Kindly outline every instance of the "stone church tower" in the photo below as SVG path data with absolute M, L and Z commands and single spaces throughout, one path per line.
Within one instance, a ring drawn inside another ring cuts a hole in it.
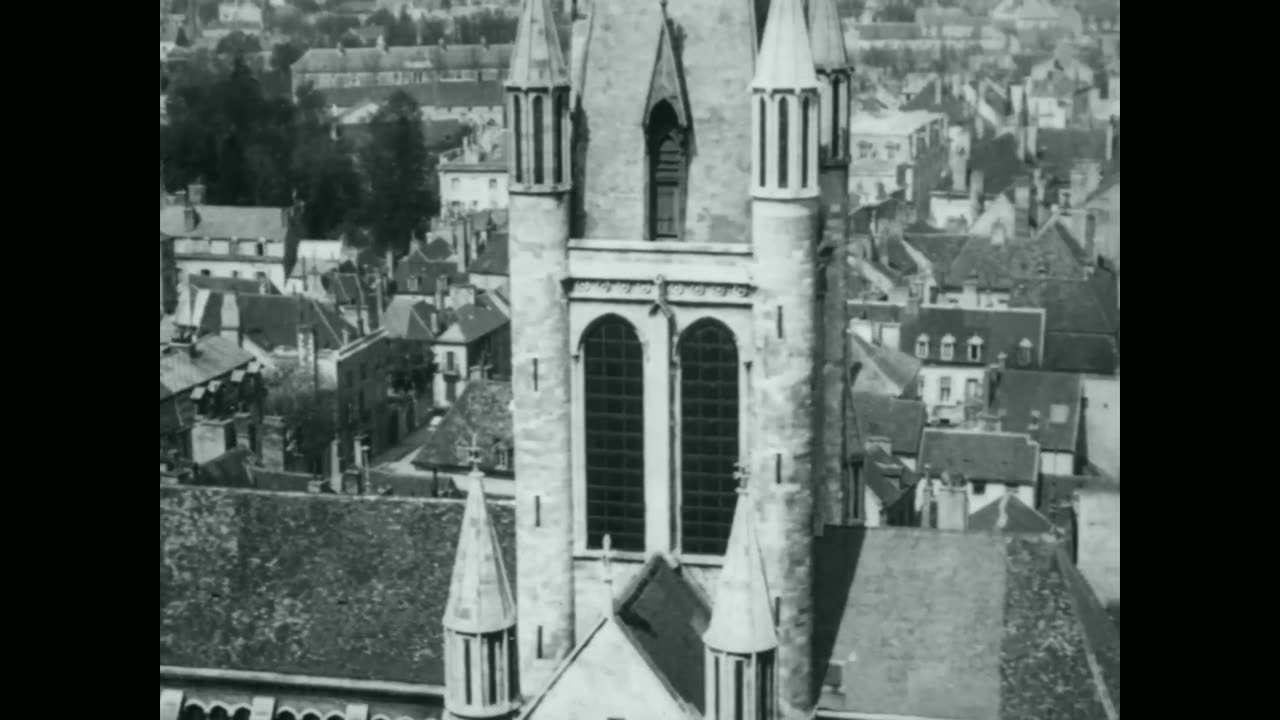
M 750 649 L 750 667 L 767 665 L 777 690 L 754 720 L 808 718 L 812 710 L 812 543 L 820 517 L 814 496 L 829 504 L 824 483 L 833 470 L 839 483 L 839 415 L 816 404 L 815 393 L 842 395 L 839 342 L 824 342 L 831 329 L 820 291 L 827 284 L 818 261 L 843 243 L 851 75 L 831 0 L 775 0 L 639 0 L 626 7 L 578 2 L 570 65 L 566 63 L 549 0 L 525 0 L 506 87 L 509 145 L 511 287 L 516 495 L 519 684 L 523 698 L 535 696 L 603 612 L 602 558 L 633 570 L 654 554 L 668 558 L 711 595 L 722 573 L 743 573 L 753 607 L 767 616 L 772 647 Z M 634 28 L 636 57 L 621 57 L 625 49 L 593 44 L 593 33 L 617 33 L 623 24 Z M 735 474 L 752 478 L 740 502 Z M 744 653 L 729 640 L 711 654 Z M 746 559 L 726 559 L 735 542 Z M 760 578 L 743 569 L 757 561 Z

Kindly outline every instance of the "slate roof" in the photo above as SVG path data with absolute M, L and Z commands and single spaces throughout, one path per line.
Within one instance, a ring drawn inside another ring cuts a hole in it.
M 453 322 L 438 337 L 439 342 L 458 343 L 471 343 L 484 337 L 509 323 L 509 317 L 504 313 L 484 294 L 478 294 L 474 303 L 455 308 L 452 310 Z
M 436 337 L 432 331 L 431 316 L 436 313 L 436 308 L 419 297 L 405 295 L 392 298 L 385 309 L 381 324 L 387 331 L 390 337 L 400 339 L 429 341 Z
M 927 469 L 932 473 L 948 472 L 953 475 L 959 475 L 968 481 L 1007 484 L 1035 485 L 1039 471 L 1040 447 L 1023 434 L 960 430 L 925 429 L 923 435 L 918 466 L 922 470 Z
M 462 394 L 454 403 L 437 428 L 431 433 L 413 461 L 414 466 L 424 469 L 439 468 L 449 470 L 469 468 L 467 464 L 459 461 L 458 444 L 470 445 L 474 435 L 480 450 L 480 468 L 487 472 L 496 468 L 497 452 L 501 447 L 509 452 L 514 448 L 511 405 L 513 398 L 510 382 L 491 380 L 469 380 Z M 509 466 L 502 472 L 510 472 Z
M 948 234 L 938 230 L 933 230 L 928 233 L 921 233 L 919 228 L 914 228 L 902 239 L 923 255 L 933 267 L 935 279 L 940 282 L 973 236 Z
M 1076 160 L 1087 159 L 1105 163 L 1106 153 L 1106 131 L 1104 126 L 1096 129 L 1074 128 L 1061 129 L 1053 128 L 1040 128 L 1037 133 L 1038 165 L 1044 170 L 1046 175 L 1069 183 L 1071 170 Z M 1108 169 L 1104 163 L 1103 170 Z
M 1031 366 L 1039 366 L 1044 334 L 1044 316 L 1042 312 L 997 308 L 967 308 L 956 306 L 923 305 L 914 316 L 909 315 L 904 317 L 900 333 L 901 351 L 916 354 L 916 342 L 923 335 L 928 337 L 928 356 L 924 359 L 926 363 L 943 363 L 955 365 L 986 365 L 996 362 L 1000 353 L 1005 352 L 1007 365 L 1020 367 L 1019 348 L 1024 339 L 1031 343 Z M 983 342 L 980 356 L 976 362 L 969 360 L 967 347 L 970 338 L 981 338 Z M 943 338 L 948 335 L 954 337 L 954 352 L 951 360 L 942 360 Z
M 1115 275 L 1103 268 L 1095 268 L 1088 279 L 1033 278 L 1017 283 L 1010 296 L 1010 307 L 1042 307 L 1046 311 L 1045 367 L 1062 372 L 1113 374 L 1119 362 L 1119 343 L 1120 313 L 1115 294 Z
M 185 224 L 185 206 L 173 205 L 160 209 L 160 233 L 167 236 L 249 239 L 264 239 L 270 241 L 284 241 L 288 234 L 288 226 L 283 217 L 286 208 L 200 205 L 196 207 L 198 219 L 194 231 L 187 232 Z
M 922 363 L 916 358 L 898 349 L 869 343 L 859 335 L 855 334 L 850 337 L 850 363 L 862 363 L 853 384 L 853 391 L 875 392 L 880 394 L 898 397 L 914 392 L 916 380 Z
M 464 506 L 461 501 L 271 493 L 205 488 L 160 487 L 160 664 L 444 685 L 442 624 Z M 489 502 L 489 511 L 513 586 L 515 581 L 514 507 L 509 503 Z
M 1095 612 L 1077 601 L 1079 582 L 1051 542 L 1037 536 L 948 532 L 890 527 L 868 529 L 829 527 L 815 541 L 815 601 L 814 606 L 815 676 L 830 677 L 837 671 L 829 663 L 840 663 L 856 652 L 856 660 L 837 693 L 826 687 L 819 706 L 835 710 L 969 720 L 1040 720 L 1051 717 L 1102 720 L 1108 717 L 1102 695 L 1119 710 L 1119 636 L 1097 620 Z M 1096 683 L 1090 668 L 1090 654 L 1099 660 L 1106 683 Z
M 241 295 L 236 298 L 239 308 L 240 326 L 246 337 L 268 352 L 278 347 L 296 348 L 298 327 L 300 315 L 311 322 L 316 334 L 316 348 L 320 350 L 341 348 L 342 342 L 342 329 L 346 328 L 352 338 L 358 334 L 333 306 L 300 296 L 281 296 Z
M 1006 411 L 1001 427 L 1007 432 L 1029 433 L 1032 411 L 1039 411 L 1039 431 L 1031 434 L 1033 439 L 1040 443 L 1042 451 L 1077 453 L 1081 421 L 1080 415 L 1083 398 L 1083 383 L 1078 375 L 1066 373 L 1022 370 L 1003 370 L 1000 375 L 995 391 L 993 409 Z
M 1017 138 L 1012 134 L 1004 134 L 988 140 L 973 143 L 968 164 L 970 172 L 980 170 L 983 174 L 983 188 L 985 194 L 990 195 L 1009 192 L 1018 177 L 1030 174 L 1030 170 L 1024 161 L 1019 157 Z
M 918 400 L 907 400 L 864 392 L 852 392 L 851 397 L 851 409 L 854 421 L 851 427 L 850 447 L 854 453 L 861 452 L 867 439 L 873 437 L 885 437 L 890 441 L 894 453 L 914 456 L 919 452 L 922 435 L 927 419 L 926 405 Z
M 447 70 L 506 69 L 510 62 L 511 44 L 493 44 L 487 45 L 454 45 L 408 46 L 393 46 L 385 48 L 311 48 L 290 67 L 294 75 L 314 73 L 356 73 L 404 71 L 427 69 L 438 71 Z
M 924 111 L 945 114 L 952 125 L 962 125 L 968 122 L 967 106 L 963 100 L 950 92 L 949 88 L 944 88 L 940 95 L 940 99 L 937 86 L 940 80 L 934 77 L 906 103 L 899 109 L 903 111 Z
M 397 294 L 406 294 L 433 295 L 441 278 L 448 278 L 451 283 L 466 281 L 467 275 L 459 271 L 457 263 L 451 260 L 437 259 L 428 256 L 427 252 L 416 247 L 397 264 L 394 273 Z M 441 251 L 440 241 L 447 244 L 446 240 L 440 239 L 427 248 L 433 256 Z M 411 289 L 409 281 L 412 276 L 418 279 L 418 286 Z M 452 252 L 444 257 L 451 257 Z
M 621 629 L 655 672 L 684 702 L 696 708 L 700 713 L 705 711 L 704 668 L 705 653 L 702 638 L 710 622 L 710 607 L 698 592 L 661 555 L 654 555 L 646 562 L 614 605 L 615 616 Z
M 199 339 L 195 344 L 196 353 L 193 357 L 185 348 L 173 348 L 166 352 L 162 352 L 160 358 L 160 374 L 161 402 L 172 395 L 185 392 L 208 381 L 222 376 L 253 361 L 253 356 L 237 346 L 235 342 L 219 335 L 210 335 Z
M 468 267 L 468 273 L 472 274 L 509 276 L 508 234 L 504 232 L 492 232 L 483 252 Z
M 918 480 L 918 475 L 907 467 L 898 457 L 887 454 L 879 447 L 874 447 L 865 457 L 861 476 L 867 487 L 873 491 L 879 499 L 883 507 L 888 507 L 900 500 L 907 492 L 913 488 Z
M 1031 239 L 1009 238 L 1000 244 L 985 236 L 972 236 L 944 273 L 940 273 L 939 284 L 946 288 L 961 288 L 970 278 L 976 278 L 983 289 L 1010 291 L 1018 279 L 1044 276 L 1049 278 L 1070 279 L 1083 279 L 1088 260 L 1079 243 L 1060 222 L 1048 224 L 1043 232 Z
M 970 515 L 968 519 L 968 530 L 975 531 L 1034 534 L 1051 534 L 1054 530 L 1053 524 L 1044 516 L 1021 501 L 1016 494 L 1006 493 L 998 500 L 987 505 Z

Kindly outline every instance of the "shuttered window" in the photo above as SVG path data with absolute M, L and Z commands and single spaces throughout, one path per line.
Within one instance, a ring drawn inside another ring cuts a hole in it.
M 680 188 L 682 183 L 684 168 L 683 154 L 676 138 L 670 135 L 660 142 L 657 154 L 654 178 L 655 206 L 654 210 L 655 236 L 659 238 L 675 238 L 679 236 L 680 213 Z

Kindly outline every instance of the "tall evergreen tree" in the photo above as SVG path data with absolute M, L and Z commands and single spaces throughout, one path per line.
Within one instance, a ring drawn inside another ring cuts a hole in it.
M 428 186 L 429 156 L 425 141 L 422 115 L 416 101 L 403 92 L 397 90 L 375 114 L 371 123 L 371 137 L 362 161 L 370 183 L 370 195 L 366 206 L 365 219 L 373 234 L 376 248 L 406 252 L 414 233 L 424 229 L 428 218 L 436 209 L 438 201 L 430 195 Z

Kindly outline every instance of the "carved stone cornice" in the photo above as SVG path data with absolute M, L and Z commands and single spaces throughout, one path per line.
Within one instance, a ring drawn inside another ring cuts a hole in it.
M 571 278 L 566 284 L 570 300 L 603 300 L 623 302 L 652 303 L 663 301 L 669 305 L 696 304 L 749 305 L 756 289 L 753 285 L 741 283 L 689 282 L 662 280 L 627 280 L 584 278 Z

